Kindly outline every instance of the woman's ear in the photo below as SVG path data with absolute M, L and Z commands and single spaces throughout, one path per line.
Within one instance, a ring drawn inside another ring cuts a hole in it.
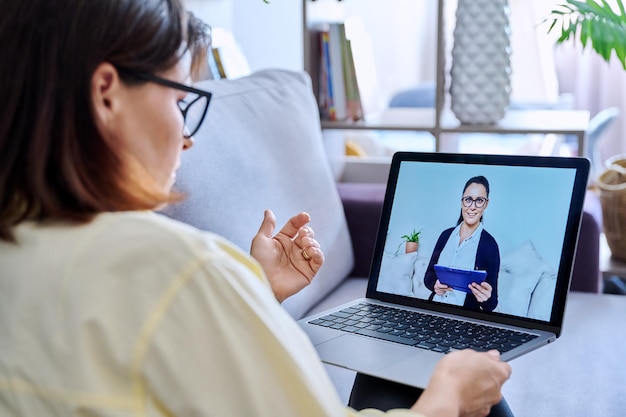
M 91 78 L 91 101 L 96 125 L 100 131 L 109 127 L 114 120 L 119 109 L 119 103 L 121 91 L 121 82 L 116 68 L 110 63 L 104 62 L 98 65 Z

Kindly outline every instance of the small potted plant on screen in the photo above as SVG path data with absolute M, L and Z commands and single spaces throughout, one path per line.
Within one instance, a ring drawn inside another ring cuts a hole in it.
M 410 253 L 417 252 L 419 245 L 419 237 L 422 231 L 416 231 L 413 229 L 412 233 L 401 236 L 401 237 L 405 242 L 405 253 Z

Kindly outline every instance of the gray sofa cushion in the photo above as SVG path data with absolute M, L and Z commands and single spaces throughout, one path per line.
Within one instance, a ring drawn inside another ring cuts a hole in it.
M 276 215 L 279 229 L 291 216 L 305 210 L 312 215 L 311 225 L 325 253 L 326 262 L 311 285 L 284 302 L 285 308 L 298 319 L 347 277 L 353 267 L 353 253 L 342 204 L 335 185 L 323 146 L 317 106 L 311 88 L 309 76 L 305 73 L 280 70 L 265 70 L 247 77 L 233 80 L 210 80 L 199 83 L 197 87 L 212 92 L 213 96 L 206 119 L 195 137 L 195 143 L 192 149 L 184 153 L 177 176 L 177 188 L 188 194 L 186 200 L 165 209 L 165 214 L 196 226 L 222 235 L 247 251 L 262 219 L 264 209 L 272 209 Z

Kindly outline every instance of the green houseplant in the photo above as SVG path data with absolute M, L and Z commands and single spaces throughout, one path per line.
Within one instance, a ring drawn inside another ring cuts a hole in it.
M 546 21 L 550 23 L 548 34 L 556 28 L 560 28 L 560 35 L 556 42 L 560 44 L 570 39 L 579 40 L 584 48 L 590 43 L 593 50 L 599 54 L 605 61 L 609 61 L 613 51 L 626 71 L 626 12 L 622 0 L 614 0 L 617 10 L 613 9 L 607 0 L 598 1 L 594 0 L 581 1 L 575 0 L 565 0 L 565 2 L 557 6 L 550 14 Z
M 405 247 L 405 253 L 410 253 L 418 251 L 419 241 L 419 237 L 422 230 L 416 232 L 414 228 L 410 234 L 406 234 L 400 237 L 404 239 Z M 402 243 L 401 243 L 395 253 L 397 253 Z
M 548 32 L 552 31 L 555 27 L 560 27 L 560 34 L 556 44 L 562 43 L 570 39 L 579 40 L 584 49 L 590 42 L 592 49 L 608 63 L 614 53 L 626 71 L 626 11 L 622 0 L 612 0 L 613 9 L 607 0 L 589 0 L 585 1 L 565 0 L 565 2 L 552 11 L 547 21 L 551 22 Z M 620 163 L 614 163 L 600 175 L 596 183 L 596 189 L 600 197 L 604 222 L 604 230 L 608 244 L 614 257 L 626 260 L 626 244 L 624 244 L 626 235 L 626 180 L 625 158 L 623 154 L 619 159 Z

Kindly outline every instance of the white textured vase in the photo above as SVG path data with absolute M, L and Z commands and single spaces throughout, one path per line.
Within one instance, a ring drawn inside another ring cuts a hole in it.
M 452 57 L 450 94 L 452 111 L 463 124 L 493 124 L 503 117 L 509 104 L 510 94 L 510 75 L 511 71 L 510 60 L 510 33 L 508 0 L 458 0 Z

